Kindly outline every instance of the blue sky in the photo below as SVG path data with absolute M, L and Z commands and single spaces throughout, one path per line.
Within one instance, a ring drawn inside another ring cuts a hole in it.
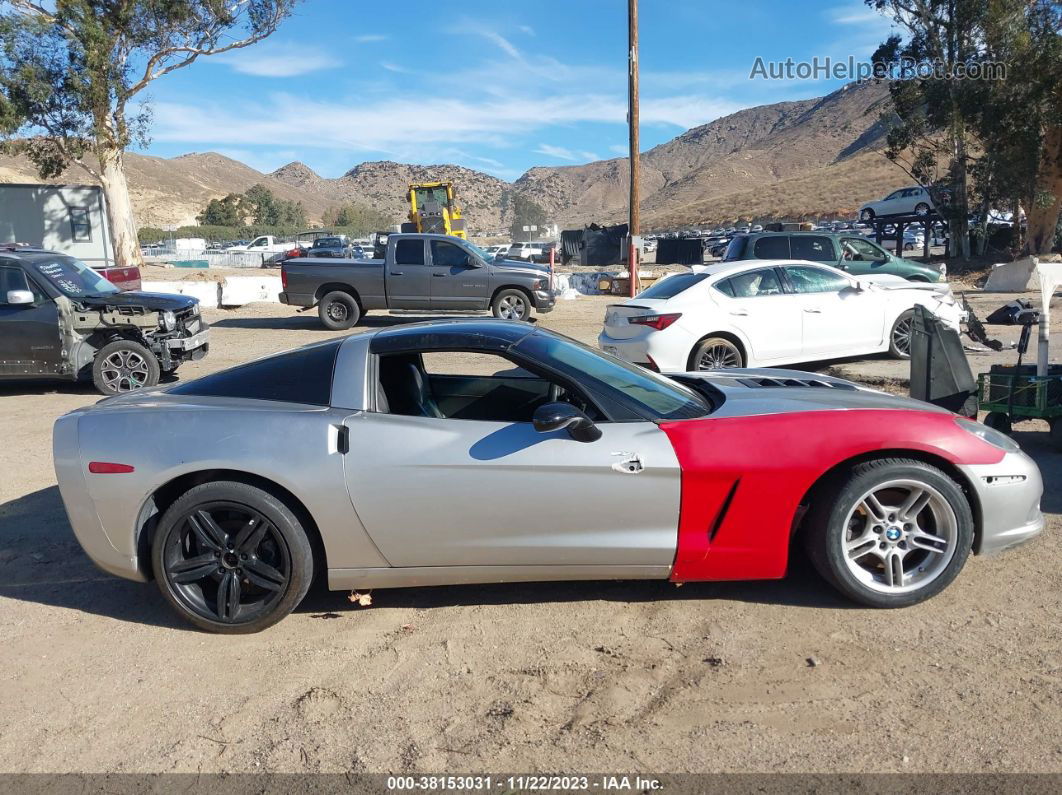
M 627 4 L 621 0 L 438 3 L 418 0 L 384 3 L 359 0 L 305 0 L 272 38 L 249 48 L 202 60 L 157 81 L 149 90 L 154 121 L 149 154 L 168 157 L 192 151 L 219 151 L 265 172 L 299 159 L 323 176 L 337 177 L 361 161 L 386 159 L 426 164 L 452 162 L 512 180 L 534 165 L 562 165 L 626 155 Z M 748 77 L 756 59 L 867 58 L 889 31 L 889 23 L 858 0 L 823 2 L 764 0 L 737 3 L 714 0 L 640 0 L 642 149 L 647 149 L 693 127 L 748 106 L 822 95 L 840 86 L 845 80 L 765 80 Z

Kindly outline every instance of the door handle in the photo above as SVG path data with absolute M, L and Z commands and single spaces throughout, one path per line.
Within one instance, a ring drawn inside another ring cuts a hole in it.
M 432 273 L 433 277 L 437 277 L 442 278 L 446 276 L 448 274 L 444 273 Z
M 803 311 L 806 313 L 821 314 L 822 310 L 821 309 L 813 308 L 805 308 Z
M 732 316 L 748 316 L 749 313 L 745 310 L 737 310 L 729 312 Z
M 400 276 L 404 275 L 404 272 L 400 271 L 390 271 L 389 274 L 393 276 Z

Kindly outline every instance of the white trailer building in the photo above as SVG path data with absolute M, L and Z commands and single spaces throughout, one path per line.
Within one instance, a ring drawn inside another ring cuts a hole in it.
M 95 268 L 114 267 L 114 259 L 102 189 L 98 186 L 0 183 L 0 243 L 24 243 L 68 254 Z

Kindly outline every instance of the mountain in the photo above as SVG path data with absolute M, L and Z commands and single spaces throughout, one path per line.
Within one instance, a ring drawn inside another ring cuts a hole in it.
M 692 129 L 642 154 L 642 216 L 645 229 L 733 222 L 740 218 L 754 219 L 853 214 L 860 203 L 908 183 L 911 179 L 879 153 L 886 132 L 880 118 L 890 104 L 885 84 L 853 83 L 822 98 L 777 103 L 746 109 Z M 195 153 L 169 159 L 127 153 L 126 168 L 140 226 L 188 225 L 208 201 L 261 183 L 281 198 L 302 202 L 310 219 L 317 221 L 328 208 L 347 202 L 368 203 L 400 222 L 406 213 L 406 190 L 409 182 L 452 180 L 472 232 L 489 233 L 506 229 L 511 221 L 511 196 L 519 191 L 543 206 L 551 219 L 564 227 L 626 220 L 629 161 L 619 158 L 572 166 L 532 168 L 513 183 L 458 165 L 414 165 L 383 161 L 361 163 L 338 178 L 323 178 L 301 162 L 292 162 L 267 175 L 218 153 Z M 39 181 L 27 160 L 0 155 L 0 181 Z M 87 171 L 75 166 L 57 182 L 93 182 Z

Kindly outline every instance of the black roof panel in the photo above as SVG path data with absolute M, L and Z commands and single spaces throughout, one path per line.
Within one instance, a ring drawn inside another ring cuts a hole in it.
M 530 323 L 491 319 L 448 319 L 403 325 L 375 332 L 370 342 L 370 352 L 378 354 L 414 350 L 439 350 L 456 349 L 505 350 L 536 330 Z

